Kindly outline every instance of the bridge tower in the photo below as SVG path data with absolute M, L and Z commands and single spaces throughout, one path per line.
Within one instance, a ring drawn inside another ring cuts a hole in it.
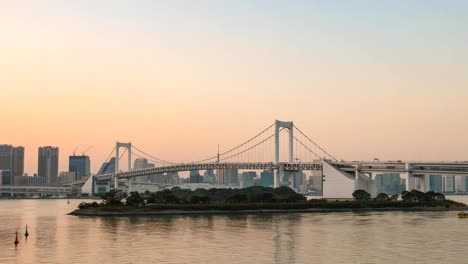
M 294 127 L 293 122 L 289 121 L 283 121 L 275 120 L 275 162 L 277 165 L 280 161 L 279 158 L 280 154 L 279 139 L 280 129 L 283 128 L 287 128 L 289 132 L 289 162 L 291 163 L 293 162 L 293 158 L 294 148 L 293 150 L 294 142 L 294 138 L 293 129 Z M 278 171 L 274 178 L 274 186 L 275 188 L 279 187 L 280 177 L 281 173 L 283 172 Z
M 119 172 L 119 165 L 120 153 L 120 149 L 121 147 L 126 148 L 126 149 L 128 153 L 128 171 L 132 170 L 131 169 L 131 146 L 132 148 L 131 142 L 128 143 L 116 142 L 115 153 L 115 174 L 117 175 Z M 114 179 L 114 188 L 117 189 L 118 189 L 118 179 L 116 176 Z

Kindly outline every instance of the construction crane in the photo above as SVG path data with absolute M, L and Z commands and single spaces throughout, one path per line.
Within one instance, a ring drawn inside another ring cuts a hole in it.
M 90 145 L 87 149 L 82 152 L 82 156 L 84 156 L 92 147 L 92 145 Z
M 75 156 L 75 154 L 79 146 L 78 144 L 73 151 L 73 156 Z

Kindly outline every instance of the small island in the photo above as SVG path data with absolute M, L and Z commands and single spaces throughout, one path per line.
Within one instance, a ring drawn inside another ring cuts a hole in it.
M 71 215 L 84 216 L 147 215 L 187 215 L 210 214 L 239 214 L 272 213 L 319 212 L 382 211 L 434 211 L 463 210 L 468 208 L 465 204 L 446 199 L 443 194 L 430 191 L 425 193 L 416 190 L 406 191 L 399 195 L 389 195 L 382 193 L 373 198 L 365 190 L 356 190 L 353 194 L 354 200 L 338 200 L 332 201 L 324 199 L 313 199 L 309 200 L 304 196 L 287 187 L 274 188 L 256 186 L 243 189 L 222 189 L 218 188 L 208 189 L 198 189 L 194 191 L 177 187 L 156 192 L 148 192 L 143 193 L 133 192 L 127 193 L 115 190 L 106 193 L 100 198 L 104 200 L 100 203 L 95 202 L 89 203 L 84 202 L 79 205 L 77 210 L 70 213 Z

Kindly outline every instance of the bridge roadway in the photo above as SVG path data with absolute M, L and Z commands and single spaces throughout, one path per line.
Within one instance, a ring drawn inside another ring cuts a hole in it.
M 410 173 L 414 176 L 421 175 L 453 175 L 468 176 L 468 163 L 464 162 L 462 163 L 446 162 L 448 163 L 440 162 L 407 162 L 409 163 L 401 162 L 352 162 L 348 163 L 334 163 L 333 165 L 337 168 L 343 171 L 350 172 L 358 171 L 362 173 Z
M 49 194 L 54 195 L 64 195 L 71 194 L 72 192 L 72 188 L 70 187 L 45 186 L 17 186 L 7 185 L 3 185 L 1 186 L 0 187 L 0 194 L 25 194 L 36 195 L 34 194 L 41 195 Z
M 97 180 L 109 180 L 117 176 L 118 179 L 126 179 L 141 176 L 173 172 L 197 170 L 207 170 L 228 169 L 251 170 L 266 170 L 271 171 L 275 170 L 288 171 L 311 170 L 322 170 L 322 162 L 310 163 L 280 163 L 276 164 L 271 162 L 269 163 L 219 163 L 181 164 L 134 170 L 125 172 L 104 174 L 98 175 L 95 176 Z
M 196 163 L 181 164 L 151 168 L 135 170 L 125 172 L 96 175 L 96 180 L 109 180 L 117 176 L 118 179 L 125 179 L 147 175 L 194 170 L 207 170 L 228 169 L 251 170 L 265 170 L 272 171 L 276 170 L 285 171 L 318 170 L 322 170 L 322 162 L 306 163 L 280 163 L 276 164 L 272 162 L 268 163 L 250 163 L 206 163 L 194 164 Z M 407 163 L 401 162 L 333 162 L 327 161 L 336 168 L 346 172 L 353 173 L 357 171 L 364 173 L 410 173 L 415 176 L 420 175 L 457 175 L 468 176 L 468 163 L 414 162 Z

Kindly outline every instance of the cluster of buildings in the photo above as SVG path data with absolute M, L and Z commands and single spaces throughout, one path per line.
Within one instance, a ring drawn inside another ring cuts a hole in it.
M 0 145 L 0 186 L 6 187 L 35 186 L 62 187 L 80 186 L 91 176 L 89 156 L 84 155 L 74 155 L 69 156 L 68 171 L 63 171 L 59 172 L 59 148 L 52 146 L 44 146 L 38 148 L 38 168 L 37 173 L 30 175 L 24 172 L 24 166 L 25 148 L 21 146 L 4 145 Z M 133 183 L 144 184 L 144 188 L 151 189 L 151 185 L 166 186 L 189 186 L 216 187 L 245 188 L 253 186 L 258 186 L 273 187 L 274 181 L 274 173 L 269 171 L 239 171 L 236 169 L 220 169 L 215 171 L 209 170 L 203 172 L 197 171 L 190 171 L 186 178 L 180 176 L 177 172 L 144 176 L 133 179 Z M 315 191 L 319 191 L 321 188 L 322 181 L 319 175 L 307 177 L 305 173 L 292 176 L 285 174 L 283 177 L 283 182 L 288 182 L 291 187 L 298 191 L 304 192 Z M 115 170 L 115 156 L 107 162 L 103 163 L 97 174 L 113 173 Z M 156 165 L 143 158 L 138 158 L 134 160 L 133 169 L 137 169 L 152 168 Z M 105 188 L 101 187 L 100 192 L 106 191 L 109 187 Z M 79 189 L 75 194 L 82 193 Z
M 77 181 L 82 181 L 91 175 L 90 170 L 90 161 L 89 156 L 82 155 L 78 156 L 74 155 L 69 157 L 69 171 L 59 173 L 59 148 L 51 146 L 38 147 L 38 168 L 36 174 L 30 175 L 24 172 L 24 158 L 25 148 L 21 146 L 16 147 L 4 144 L 0 146 L 0 185 L 5 186 L 60 186 L 69 185 Z
M 468 192 L 468 185 L 467 176 L 441 175 L 424 175 L 424 181 L 419 184 L 424 184 L 424 186 L 416 186 L 421 187 L 426 191 L 431 191 L 445 193 L 464 192 Z M 406 190 L 406 184 L 404 179 L 400 177 L 400 173 L 384 173 L 378 174 L 375 177 L 377 193 L 396 194 L 401 194 L 402 191 Z

